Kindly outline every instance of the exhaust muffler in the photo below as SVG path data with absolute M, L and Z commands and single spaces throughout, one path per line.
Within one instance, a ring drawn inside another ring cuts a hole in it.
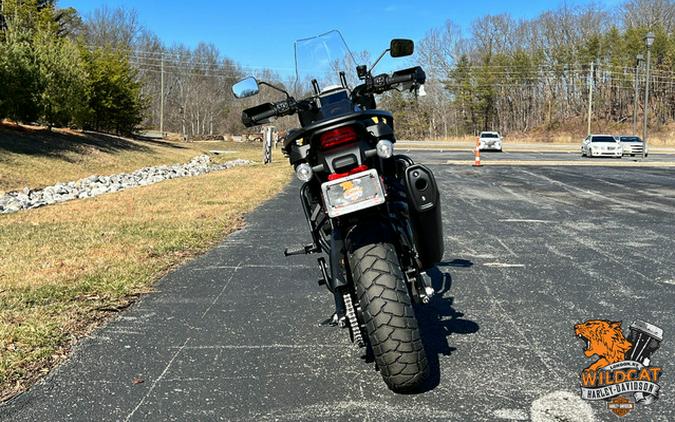
M 422 271 L 430 268 L 439 263 L 442 259 L 444 251 L 442 219 L 441 214 L 440 196 L 434 175 L 426 166 L 418 164 L 406 167 L 405 172 L 405 180 L 408 196 L 409 211 L 415 244 L 419 257 Z

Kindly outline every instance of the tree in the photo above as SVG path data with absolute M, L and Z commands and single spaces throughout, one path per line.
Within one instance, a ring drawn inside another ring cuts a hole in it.
M 50 33 L 39 32 L 36 36 L 34 42 L 35 53 L 38 58 L 37 73 L 40 87 L 38 100 L 40 113 L 40 120 L 49 126 L 65 126 L 80 123 L 85 118 L 87 102 L 87 73 L 78 47 L 68 38 L 53 37 Z
M 671 32 L 675 27 L 675 4 L 670 0 L 629 0 L 623 6 L 624 11 L 623 16 L 623 22 L 625 27 L 630 28 L 646 28 L 663 27 L 666 32 Z
M 85 119 L 85 126 L 96 130 L 111 131 L 122 134 L 130 134 L 142 120 L 146 104 L 144 99 L 141 95 L 141 86 L 136 77 L 136 73 L 130 64 L 125 54 L 108 49 L 100 48 L 84 52 L 87 72 L 89 76 L 88 87 L 89 96 L 87 117 Z
M 113 49 L 131 51 L 133 47 L 143 33 L 143 29 L 139 23 L 137 13 L 132 9 L 118 8 L 112 9 L 104 6 L 95 10 L 87 19 L 84 30 L 85 40 L 87 46 L 104 47 Z
M 76 116 L 82 113 L 86 97 L 85 86 L 86 75 L 78 49 L 74 41 L 67 37 L 77 21 L 73 9 L 57 10 L 54 6 L 54 1 L 42 0 L 6 0 L 1 3 L 3 16 L 2 20 L 4 27 L 0 41 L 0 117 L 8 117 L 20 121 L 37 121 L 45 123 L 50 126 L 54 124 L 63 125 L 74 123 Z
M 449 73 L 446 83 L 446 89 L 452 93 L 453 102 L 455 107 L 459 112 L 459 117 L 457 123 L 460 129 L 464 133 L 469 132 L 469 133 L 477 131 L 477 125 L 475 111 L 474 90 L 471 66 L 467 55 L 462 55 L 457 64 Z
M 31 41 L 31 35 L 27 30 L 19 28 L 9 28 L 4 32 L 5 38 L 0 44 L 0 118 L 7 117 L 17 121 L 35 121 L 39 116 L 39 95 L 40 91 L 39 70 Z
M 613 10 L 603 8 L 594 3 L 589 6 L 564 6 L 545 12 L 531 20 L 516 21 L 508 15 L 484 16 L 474 21 L 470 38 L 452 37 L 451 23 L 430 31 L 418 44 L 418 60 L 428 71 L 428 83 L 430 88 L 440 79 L 445 89 L 444 95 L 429 89 L 432 97 L 419 103 L 429 116 L 428 137 L 434 137 L 447 132 L 446 125 L 451 126 L 457 134 L 469 134 L 484 129 L 496 129 L 504 132 L 529 131 L 534 129 L 571 131 L 581 134 L 586 129 L 582 122 L 587 108 L 588 82 L 592 78 L 595 89 L 594 116 L 600 125 L 613 125 L 611 130 L 625 130 L 629 126 L 635 102 L 634 93 L 636 54 L 645 53 L 644 36 L 650 30 L 656 34 L 656 41 L 652 49 L 652 67 L 650 89 L 650 106 L 656 125 L 675 120 L 675 37 L 673 25 L 675 4 L 670 0 L 631 0 Z M 640 86 L 644 86 L 644 71 L 640 71 Z M 594 74 L 590 75 L 590 62 L 594 62 Z M 402 103 L 391 102 L 392 106 L 408 106 Z

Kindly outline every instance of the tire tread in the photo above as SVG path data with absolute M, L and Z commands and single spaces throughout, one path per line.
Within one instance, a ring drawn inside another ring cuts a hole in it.
M 377 365 L 386 384 L 395 392 L 413 392 L 421 387 L 428 377 L 429 367 L 425 351 L 420 337 L 418 325 L 394 247 L 387 243 L 374 243 L 356 249 L 350 256 L 350 264 L 358 298 Z

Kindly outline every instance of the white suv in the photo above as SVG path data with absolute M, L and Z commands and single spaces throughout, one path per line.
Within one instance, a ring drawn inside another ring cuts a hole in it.
M 647 145 L 643 142 L 641 138 L 637 136 L 622 135 L 616 137 L 622 145 L 623 149 L 623 155 L 629 155 L 633 157 L 637 155 L 641 156 L 644 148 L 644 156 L 647 157 L 649 152 Z
M 479 150 L 483 151 L 485 150 L 502 151 L 502 136 L 497 132 L 493 132 L 485 131 L 480 133 L 479 140 Z

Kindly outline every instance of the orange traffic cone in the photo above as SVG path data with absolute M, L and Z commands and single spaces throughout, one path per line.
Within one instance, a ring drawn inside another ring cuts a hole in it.
M 480 152 L 480 138 L 477 138 L 477 140 L 474 152 L 475 152 L 475 155 L 473 167 L 480 167 L 481 165 Z

